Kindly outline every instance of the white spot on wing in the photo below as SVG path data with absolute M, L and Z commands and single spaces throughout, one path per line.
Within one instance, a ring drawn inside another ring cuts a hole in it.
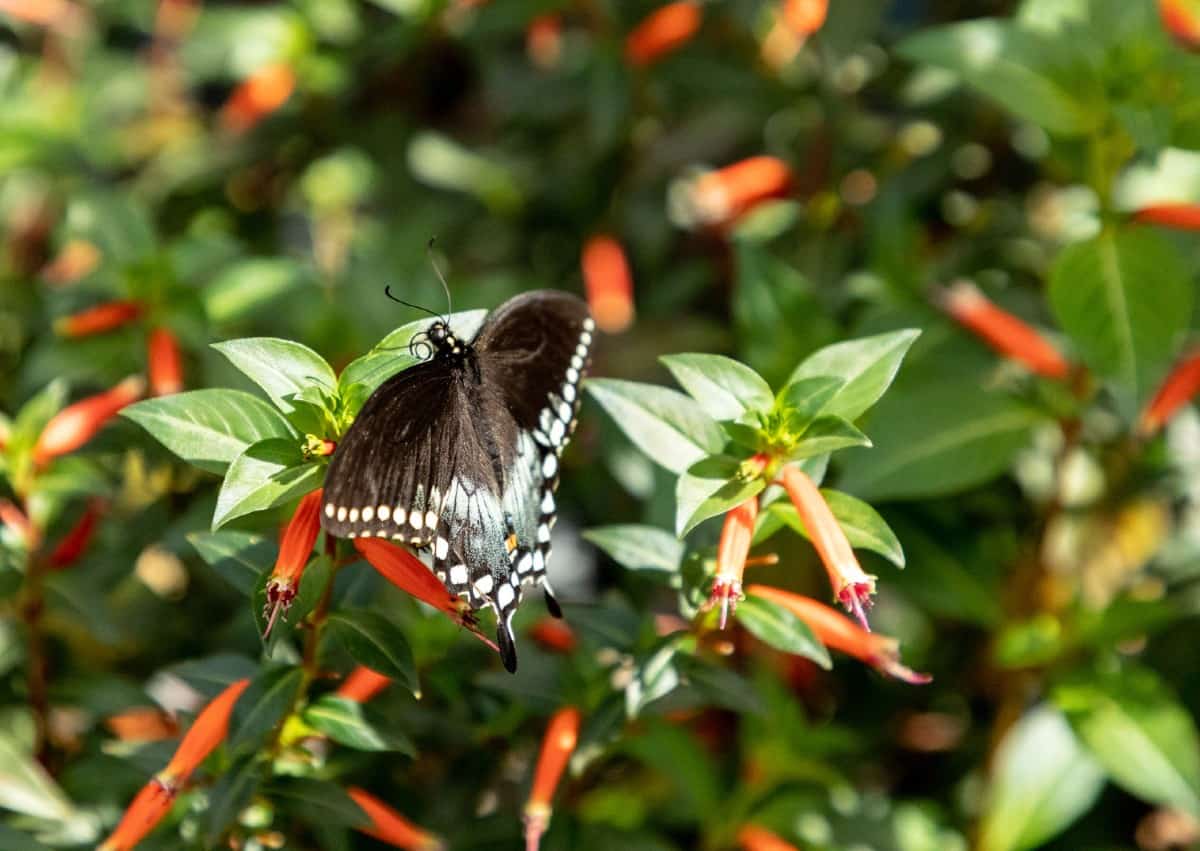
M 511 605 L 515 598 L 515 592 L 511 585 L 507 584 L 502 584 L 497 593 L 497 603 L 501 609 L 505 609 Z
M 465 564 L 459 564 L 451 567 L 449 574 L 450 582 L 455 585 L 465 585 L 468 580 L 468 573 Z
M 448 552 L 448 543 L 446 539 L 438 536 L 435 546 L 435 557 L 440 560 L 445 559 Z
M 409 523 L 414 530 L 422 530 L 424 519 L 422 514 L 418 511 L 414 509 L 409 518 Z
M 386 505 L 379 505 L 377 510 L 378 516 L 381 521 L 388 521 L 390 514 L 390 507 Z
M 347 514 L 347 510 L 344 506 L 337 508 L 337 518 L 338 522 L 345 522 Z
M 557 457 L 552 454 L 547 454 L 544 458 L 542 464 L 542 474 L 545 479 L 550 479 L 554 477 L 557 471 Z
M 331 504 L 326 504 L 324 511 L 326 517 L 330 518 L 334 517 L 335 509 L 334 505 L 330 503 Z
M 370 506 L 367 506 L 362 509 L 362 519 L 364 523 L 369 522 L 374 519 L 374 508 Z
M 475 581 L 474 586 L 475 591 L 481 596 L 490 594 L 494 586 L 494 581 L 491 574 L 486 574 Z

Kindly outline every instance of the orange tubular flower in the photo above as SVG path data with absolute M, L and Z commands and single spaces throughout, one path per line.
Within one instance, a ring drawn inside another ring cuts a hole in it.
M 137 794 L 125 812 L 113 833 L 98 847 L 96 851 L 131 851 L 161 820 L 170 810 L 174 800 L 172 795 L 155 780 L 151 780 Z
M 236 88 L 222 109 L 221 122 L 227 130 L 240 133 L 249 130 L 265 117 L 283 105 L 291 95 L 295 86 L 295 75 L 291 67 L 282 62 L 261 68 Z
M 783 18 L 788 27 L 796 34 L 803 37 L 815 33 L 824 25 L 828 9 L 828 0 L 784 0 L 782 12 Z
M 869 608 L 875 588 L 875 577 L 867 574 L 863 571 L 845 535 L 821 493 L 809 476 L 795 466 L 785 466 L 781 475 L 782 482 L 817 552 L 826 568 L 836 599 L 849 611 L 853 613 L 865 629 L 869 631 L 864 609 Z
M 1200 204 L 1180 203 L 1162 203 L 1139 208 L 1133 215 L 1134 220 L 1140 223 L 1153 224 L 1176 229 L 1193 231 L 1200 230 Z
M 1191 50 L 1200 49 L 1200 12 L 1190 0 L 1159 0 L 1158 4 L 1161 18 L 1164 26 L 1180 45 Z
M 943 310 L 1000 354 L 1020 362 L 1034 373 L 1053 379 L 1064 379 L 1070 374 L 1071 366 L 1058 350 L 1037 331 L 1017 317 L 997 307 L 970 282 L 960 281 L 939 294 L 935 299 Z
M 552 810 L 551 803 L 561 776 L 577 744 L 581 718 L 580 711 L 572 706 L 558 711 L 551 719 L 545 733 L 530 795 L 525 806 L 526 844 L 527 851 L 537 851 L 541 836 L 548 826 Z
M 100 304 L 55 321 L 53 330 L 62 337 L 77 338 L 99 334 L 121 327 L 137 319 L 143 313 L 143 307 L 140 302 L 128 300 L 120 300 Z
M 169 395 L 180 392 L 183 388 L 183 377 L 182 358 L 177 338 L 169 329 L 158 327 L 149 334 L 147 345 L 149 380 L 152 393 L 157 396 Z
M 698 223 L 707 226 L 722 226 L 727 225 L 763 201 L 785 196 L 791 191 L 792 173 L 788 165 L 778 158 L 767 156 L 756 156 L 702 175 L 693 182 L 690 192 L 692 214 Z
M 280 551 L 272 573 L 266 586 L 266 608 L 263 615 L 269 617 L 264 633 L 264 639 L 269 635 L 280 613 L 286 614 L 298 591 L 302 575 L 307 565 L 320 529 L 320 507 L 324 489 L 318 489 L 302 497 L 282 537 Z
M 71 284 L 91 273 L 100 262 L 101 254 L 98 248 L 91 242 L 75 238 L 64 245 L 56 257 L 41 270 L 42 280 L 53 286 L 63 286 Z
M 49 564 L 51 568 L 59 570 L 69 566 L 81 557 L 89 545 L 102 512 L 103 502 L 93 499 L 77 522 L 59 542 L 49 557 Z
M 632 66 L 643 67 L 649 65 L 691 40 L 699 28 L 702 21 L 702 10 L 697 2 L 672 2 L 658 9 L 642 20 L 627 37 L 625 51 L 627 60 Z
M 745 851 L 799 851 L 794 845 L 785 841 L 769 830 L 755 825 L 745 825 L 738 831 L 737 840 Z
M 727 512 L 718 543 L 716 573 L 707 606 L 721 605 L 720 628 L 725 629 L 728 614 L 742 596 L 742 578 L 755 526 L 759 505 L 756 495 Z
M 136 707 L 106 718 L 104 724 L 117 739 L 124 741 L 150 742 L 173 738 L 178 734 L 178 724 L 158 707 Z
M 419 559 L 408 551 L 381 538 L 358 538 L 353 541 L 355 547 L 371 565 L 393 584 L 420 600 L 461 622 L 464 616 L 464 603 L 451 595 L 447 589 Z
M 0 524 L 9 528 L 24 541 L 26 548 L 31 551 L 37 549 L 40 542 L 40 535 L 20 506 L 6 499 L 0 498 Z
M 1195 351 L 1186 357 L 1174 367 L 1150 402 L 1140 416 L 1137 429 L 1143 437 L 1150 436 L 1165 424 L 1179 409 L 1190 401 L 1200 389 L 1200 351 Z
M 166 768 L 155 777 L 155 783 L 172 795 L 180 789 L 192 773 L 227 736 L 230 716 L 238 699 L 250 683 L 249 679 L 243 678 L 231 684 L 203 708 L 187 731 Z
M 362 703 L 368 702 L 391 683 L 391 679 L 369 668 L 359 665 L 351 673 L 342 683 L 336 691 L 336 696 Z
M 610 333 L 617 333 L 626 329 L 634 320 L 633 280 L 624 250 L 618 241 L 608 235 L 599 235 L 589 238 L 584 247 L 581 263 L 588 303 L 592 314 L 601 330 Z
M 543 69 L 552 69 L 558 65 L 562 51 L 562 18 L 557 14 L 550 13 L 535 17 L 530 23 L 526 31 L 526 53 L 533 64 Z
M 747 595 L 774 602 L 786 608 L 807 624 L 823 644 L 865 662 L 885 674 L 912 684 L 924 684 L 933 680 L 929 674 L 914 672 L 899 661 L 898 643 L 895 639 L 875 634 L 859 626 L 832 608 L 810 598 L 769 586 L 751 585 L 746 588 Z
M 145 380 L 139 376 L 131 376 L 109 390 L 82 400 L 66 407 L 52 418 L 42 431 L 33 450 L 34 464 L 42 465 L 57 457 L 78 449 L 90 440 L 110 418 L 114 416 L 125 406 L 141 398 L 145 390 Z
M 555 652 L 566 654 L 573 652 L 577 646 L 578 642 L 574 632 L 563 620 L 551 617 L 544 617 L 530 631 L 531 637 L 542 647 Z
M 370 819 L 370 826 L 357 828 L 362 832 L 394 847 L 416 851 L 441 851 L 445 846 L 441 839 L 429 832 L 415 825 L 395 810 L 365 790 L 358 787 L 348 787 L 347 793 Z

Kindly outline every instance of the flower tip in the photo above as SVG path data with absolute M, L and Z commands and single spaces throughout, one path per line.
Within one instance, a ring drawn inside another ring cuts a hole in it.
M 878 661 L 877 667 L 882 673 L 912 685 L 924 685 L 932 682 L 933 678 L 931 674 L 915 671 L 901 663 L 897 657 L 886 657 Z
M 873 581 L 849 582 L 837 593 L 838 600 L 867 632 L 871 631 L 866 612 L 872 605 L 871 595 L 875 590 Z

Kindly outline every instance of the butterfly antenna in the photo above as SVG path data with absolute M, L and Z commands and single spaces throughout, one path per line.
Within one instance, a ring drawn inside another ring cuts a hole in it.
M 448 315 L 453 313 L 452 308 L 451 292 L 445 277 L 437 264 L 434 254 L 434 245 L 436 241 L 436 237 L 432 237 L 427 246 L 427 255 L 430 263 L 437 277 L 441 283 L 447 297 L 447 323 L 448 321 Z
M 419 310 L 423 311 L 439 319 L 444 319 L 441 315 L 425 307 L 400 299 L 390 292 L 390 284 L 385 287 L 385 295 L 390 299 L 400 304 Z

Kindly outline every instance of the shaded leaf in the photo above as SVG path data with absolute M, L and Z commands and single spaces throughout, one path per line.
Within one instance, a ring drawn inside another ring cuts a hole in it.
M 406 638 L 400 628 L 379 613 L 362 609 L 336 611 L 329 617 L 328 628 L 356 662 L 405 684 L 413 694 L 419 696 L 420 692 L 412 653 Z
M 186 537 L 203 560 L 240 593 L 250 595 L 263 574 L 276 560 L 278 549 L 274 543 L 258 535 L 236 530 L 225 530 L 218 532 L 191 532 Z
M 236 703 L 230 725 L 230 747 L 234 749 L 258 745 L 283 719 L 292 706 L 304 676 L 301 668 L 289 666 L 277 666 L 265 670 L 255 677 Z
M 217 499 L 212 524 L 214 530 L 234 519 L 256 511 L 265 510 L 280 505 L 320 487 L 324 474 L 324 466 L 315 461 L 305 461 L 299 446 L 294 439 L 273 438 L 259 442 L 249 447 L 233 461 L 227 472 Z
M 615 561 L 627 569 L 653 571 L 673 574 L 677 572 L 683 557 L 684 545 L 672 534 L 656 527 L 636 524 L 620 524 L 589 529 L 583 533 L 583 537 L 600 548 Z
M 832 667 L 832 661 L 826 648 L 816 637 L 809 626 L 792 612 L 772 601 L 749 596 L 737 604 L 735 615 L 737 620 L 750 632 L 763 642 L 784 652 L 801 656 L 810 660 L 827 670 Z

